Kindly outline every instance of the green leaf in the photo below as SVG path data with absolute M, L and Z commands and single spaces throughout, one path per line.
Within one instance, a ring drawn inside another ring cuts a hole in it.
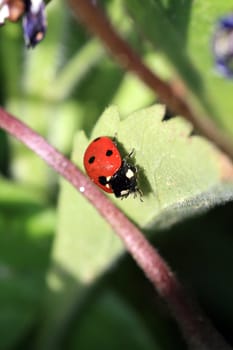
M 92 134 L 91 139 L 101 135 L 116 136 L 124 156 L 135 148 L 135 161 L 138 166 L 140 187 L 144 193 L 143 202 L 132 196 L 122 201 L 115 198 L 110 194 L 109 196 L 126 214 L 133 221 L 142 228 L 152 228 L 156 229 L 168 226 L 184 217 L 206 209 L 213 204 L 226 200 L 232 195 L 232 186 L 225 187 L 221 180 L 220 156 L 214 147 L 199 136 L 189 136 L 192 130 L 191 126 L 182 119 L 178 117 L 168 121 L 162 121 L 164 114 L 164 106 L 156 105 L 134 113 L 121 121 L 116 107 L 109 107 L 100 118 Z M 58 229 L 52 256 L 53 262 L 48 275 L 49 290 L 45 307 L 45 322 L 40 345 L 43 349 L 50 348 L 52 342 L 55 347 L 60 335 L 62 326 L 69 317 L 75 303 L 81 303 L 90 283 L 102 274 L 113 262 L 123 250 L 119 239 L 115 236 L 110 227 L 88 202 L 68 184 L 62 181 L 59 205 Z M 83 169 L 82 159 L 85 150 L 89 142 L 83 132 L 79 132 L 75 140 L 72 159 Z
M 222 196 L 228 198 L 231 191 L 222 184 L 222 175 L 220 165 L 220 155 L 213 145 L 198 136 L 189 136 L 192 130 L 191 125 L 181 118 L 175 118 L 168 121 L 162 121 L 164 114 L 164 105 L 156 105 L 149 108 L 135 112 L 123 120 L 117 119 L 117 110 L 114 106 L 107 109 L 93 131 L 92 138 L 102 135 L 114 136 L 117 132 L 117 139 L 124 150 L 124 155 L 129 154 L 131 150 L 135 149 L 135 162 L 139 168 L 139 183 L 144 195 L 144 202 L 137 201 L 132 196 L 126 200 L 120 201 L 114 198 L 113 199 L 122 210 L 141 227 L 147 227 L 153 225 L 157 226 L 159 221 L 162 226 L 169 225 L 168 218 L 169 212 L 171 221 L 176 221 L 180 216 L 202 208 L 206 208 L 214 203 L 222 200 Z M 211 195 L 214 188 L 216 192 L 215 196 Z M 77 162 L 81 164 L 80 157 Z

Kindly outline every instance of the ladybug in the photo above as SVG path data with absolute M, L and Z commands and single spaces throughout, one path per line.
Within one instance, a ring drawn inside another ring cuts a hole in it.
M 115 196 L 119 198 L 125 198 L 132 193 L 136 194 L 139 193 L 141 200 L 142 193 L 137 184 L 137 168 L 128 162 L 127 159 L 132 155 L 132 151 L 126 158 L 122 159 L 121 155 L 114 140 L 106 136 L 102 136 L 93 140 L 87 148 L 84 155 L 84 166 L 89 177 L 96 185 L 106 192 L 110 193 L 114 193 Z

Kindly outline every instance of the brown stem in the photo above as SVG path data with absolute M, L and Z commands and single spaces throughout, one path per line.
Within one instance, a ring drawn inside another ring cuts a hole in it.
M 224 349 L 224 350 L 231 349 L 213 327 L 202 313 L 197 305 L 189 299 L 179 282 L 169 267 L 154 248 L 150 244 L 143 235 L 125 216 L 120 210 L 116 208 L 110 200 L 85 176 L 66 158 L 49 144 L 38 134 L 23 123 L 2 109 L 0 107 L 0 127 L 22 142 L 42 158 L 50 166 L 67 180 L 93 204 L 102 216 L 106 219 L 123 242 L 126 248 L 162 297 L 164 298 L 174 315 L 187 342 L 191 349 L 219 350 Z
M 157 76 L 147 67 L 144 64 L 140 58 L 120 36 L 115 31 L 108 20 L 100 9 L 89 0 L 69 0 L 69 2 L 76 15 L 81 19 L 88 29 L 88 30 L 101 39 L 104 44 L 123 67 L 128 70 L 133 72 L 147 85 L 157 94 L 160 96 L 161 100 L 175 112 L 189 120 L 200 133 L 214 143 L 233 160 L 233 143 L 227 135 L 220 131 L 208 116 L 202 116 L 191 108 L 187 98 L 187 92 L 181 90 L 173 85 L 163 81 Z

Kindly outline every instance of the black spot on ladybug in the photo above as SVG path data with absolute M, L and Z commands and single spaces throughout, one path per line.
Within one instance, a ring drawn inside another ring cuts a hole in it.
M 107 150 L 106 152 L 106 156 L 108 156 L 108 157 L 112 155 L 113 153 L 113 151 L 111 150 Z
M 88 163 L 90 164 L 94 163 L 95 160 L 95 156 L 93 156 L 89 158 Z
M 99 183 L 104 186 L 107 184 L 107 180 L 105 176 L 100 176 L 98 179 Z
M 94 142 L 98 141 L 98 140 L 102 137 L 97 137 L 97 138 L 92 141 Z

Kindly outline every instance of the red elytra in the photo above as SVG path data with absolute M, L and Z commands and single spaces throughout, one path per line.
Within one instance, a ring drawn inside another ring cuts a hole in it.
M 116 145 L 109 137 L 103 136 L 97 138 L 90 143 L 85 152 L 84 157 L 84 166 L 88 175 L 93 182 L 106 192 L 113 193 L 113 191 L 111 187 L 105 184 L 100 183 L 102 178 L 110 179 L 120 168 L 122 164 L 122 158 Z

